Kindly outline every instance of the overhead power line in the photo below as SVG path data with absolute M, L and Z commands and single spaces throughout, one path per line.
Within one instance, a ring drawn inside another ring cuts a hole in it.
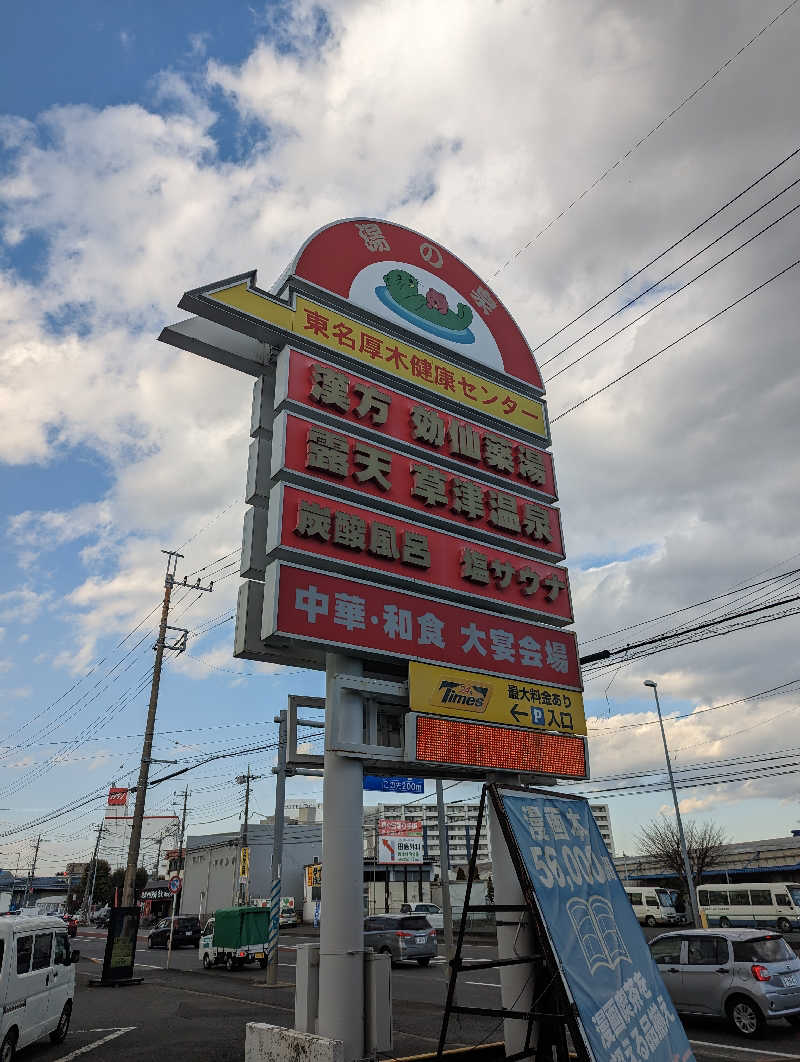
M 674 723 L 689 719 L 694 719 L 705 714 L 718 711 L 753 700 L 763 699 L 796 691 L 788 689 L 800 683 L 800 677 L 795 679 L 753 694 L 717 705 L 704 708 L 697 708 L 690 712 L 674 716 L 667 715 L 664 719 L 664 723 Z M 658 724 L 658 718 L 637 723 L 625 724 L 618 726 L 596 726 L 587 728 L 594 738 L 607 736 L 612 737 L 621 732 L 626 730 L 643 728 Z
M 508 258 L 505 263 L 492 274 L 492 280 L 502 272 L 585 197 L 590 193 L 652 136 L 701 93 L 729 66 L 778 22 L 785 14 L 795 7 L 799 0 L 790 0 L 790 2 L 734 53 L 727 58 L 716 68 L 712 74 L 687 95 L 653 127 L 614 162 L 610 165 L 588 186 L 529 240 Z
M 706 326 L 786 274 L 800 264 L 800 259 L 797 259 L 769 278 L 726 306 L 650 355 L 604 385 L 572 405 L 551 420 L 551 424 L 557 422 L 628 377 Z
M 774 608 L 800 601 L 800 595 L 795 595 L 724 616 L 714 620 L 707 620 L 701 623 L 679 629 L 675 632 L 663 633 L 641 641 L 625 645 L 608 651 L 610 656 L 615 656 L 637 649 L 663 643 L 674 639 L 706 630 L 734 620 L 765 612 Z
M 714 269 L 748 246 L 799 209 L 799 203 L 784 213 L 687 281 L 676 288 L 598 343 L 546 378 L 545 382 L 549 383 L 633 326 L 708 274 Z M 655 282 L 634 298 L 569 344 L 550 359 L 552 361 L 631 306 L 645 295 L 673 276 L 692 261 L 748 220 L 759 211 L 756 211 L 741 221 Z M 790 188 L 800 183 L 800 177 L 793 184 L 784 189 L 757 210 L 762 209 Z
M 791 576 L 800 574 L 800 569 L 794 569 L 750 584 L 739 584 L 721 593 L 686 606 L 679 608 L 649 619 L 640 621 L 601 635 L 597 635 L 581 641 L 583 646 L 601 640 L 609 639 L 633 629 L 651 624 L 722 599 L 726 597 L 774 582 Z
M 779 162 L 767 170 L 743 189 L 649 261 L 634 272 L 623 281 L 601 297 L 580 313 L 543 340 L 531 350 L 534 354 L 553 339 L 575 324 L 608 299 L 625 287 L 677 247 L 699 231 L 759 184 L 773 174 L 779 169 L 800 154 L 800 146 Z M 559 352 L 540 363 L 542 367 L 550 363 L 564 351 Z

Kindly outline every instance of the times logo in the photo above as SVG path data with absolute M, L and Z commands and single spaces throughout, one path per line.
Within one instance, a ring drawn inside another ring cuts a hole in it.
M 458 683 L 450 681 L 441 681 L 439 687 L 434 696 L 433 704 L 437 706 L 459 708 L 478 714 L 485 712 L 489 700 L 490 692 L 489 687 Z

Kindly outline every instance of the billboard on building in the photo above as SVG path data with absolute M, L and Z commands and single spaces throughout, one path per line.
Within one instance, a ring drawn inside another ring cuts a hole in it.
M 377 825 L 377 862 L 381 864 L 421 864 L 423 860 L 423 824 L 421 820 L 409 820 L 379 819 Z

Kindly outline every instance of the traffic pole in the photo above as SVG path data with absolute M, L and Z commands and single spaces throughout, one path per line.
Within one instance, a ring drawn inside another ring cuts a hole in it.
M 440 877 L 442 889 L 443 924 L 444 932 L 446 957 L 448 961 L 452 960 L 454 953 L 453 924 L 449 877 L 449 846 L 446 819 L 446 814 L 443 796 L 443 787 L 441 779 L 436 778 L 436 787 L 440 858 Z
M 361 698 L 353 692 L 340 689 L 336 681 L 337 675 L 362 675 L 361 661 L 340 654 L 326 653 L 326 715 L 323 796 L 323 880 L 321 904 L 318 1031 L 320 1035 L 344 1042 L 343 1062 L 354 1062 L 364 1057 L 364 1031 L 363 852 L 362 837 L 363 815 L 363 768 L 360 760 L 341 756 L 334 751 L 338 740 L 356 745 L 363 740 L 363 711 Z
M 282 710 L 275 719 L 279 726 L 278 749 L 278 758 L 276 770 L 276 790 L 271 871 L 270 918 L 268 942 L 269 946 L 267 973 L 267 984 L 276 985 L 278 980 L 278 942 L 280 926 L 280 906 L 283 842 L 285 815 L 285 791 L 288 723 L 286 710 Z

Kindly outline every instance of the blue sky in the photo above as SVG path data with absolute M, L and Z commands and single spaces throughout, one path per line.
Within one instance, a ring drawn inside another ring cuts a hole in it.
M 615 9 L 611 22 L 585 23 L 566 10 L 539 12 L 535 35 L 525 3 L 477 4 L 466 20 L 456 0 L 397 8 L 350 0 L 326 4 L 33 3 L 15 8 L 0 46 L 0 313 L 5 338 L 0 358 L 0 732 L 7 744 L 0 775 L 0 814 L 9 830 L 135 770 L 147 698 L 148 639 L 103 680 L 156 619 L 127 635 L 160 602 L 164 547 L 185 547 L 179 574 L 217 575 L 213 595 L 177 594 L 173 623 L 197 631 L 185 656 L 166 664 L 158 725 L 158 755 L 168 760 L 275 738 L 272 718 L 290 693 L 321 694 L 320 674 L 274 672 L 230 658 L 251 382 L 154 342 L 184 290 L 257 266 L 260 283 L 270 284 L 311 230 L 337 217 L 371 213 L 432 233 L 489 279 L 534 343 L 562 325 L 789 150 L 795 131 L 774 100 L 789 98 L 796 20 L 763 38 L 540 238 L 534 235 L 757 29 L 752 11 L 711 3 L 696 27 L 690 12 Z M 757 302 L 557 425 L 554 448 L 580 639 L 590 640 L 719 592 L 796 553 L 795 310 L 775 285 Z M 665 710 L 681 714 L 738 698 L 791 678 L 796 629 L 788 622 L 660 657 L 588 682 L 587 703 L 598 724 L 653 721 L 643 678 L 659 679 Z M 556 414 L 785 263 L 795 230 L 778 228 L 771 243 L 742 257 L 553 383 L 547 398 Z M 800 744 L 792 699 L 672 724 L 678 763 Z M 789 831 L 797 821 L 791 779 L 687 793 L 687 812 L 717 817 L 737 838 Z M 244 756 L 190 773 L 192 823 L 227 828 L 237 821 Z M 592 743 L 593 770 L 600 775 L 658 766 L 662 756 L 651 726 Z M 101 802 L 44 826 L 43 868 L 86 855 Z M 664 796 L 614 798 L 611 816 L 622 847 L 631 850 L 639 823 L 664 807 Z M 28 860 L 33 828 L 0 840 L 0 866 Z M 86 737 L 69 764 L 48 759 L 78 733 Z M 272 780 L 256 783 L 254 807 L 272 810 Z M 170 808 L 177 785 L 153 791 L 150 810 Z M 319 795 L 319 785 L 295 778 L 290 795 Z M 425 36 L 410 40 L 407 26 L 425 23 Z M 638 291 L 661 274 L 649 271 L 636 281 Z M 268 777 L 268 756 L 252 762 Z

